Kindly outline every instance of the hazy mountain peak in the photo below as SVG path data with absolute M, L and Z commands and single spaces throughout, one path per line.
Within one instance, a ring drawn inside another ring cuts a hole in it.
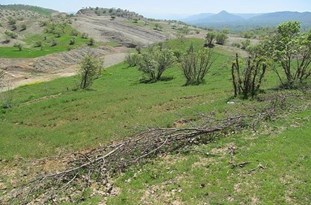
M 223 10 L 218 13 L 219 14 L 230 14 L 230 13 L 224 10 Z
M 292 20 L 301 22 L 302 27 L 309 28 L 311 27 L 311 12 L 284 11 L 275 12 L 260 14 L 250 14 L 252 13 L 244 14 L 232 14 L 224 10 L 216 14 L 203 15 L 197 16 L 194 18 L 188 17 L 190 18 L 183 20 L 187 23 L 194 25 L 200 26 L 204 26 L 218 28 L 222 28 L 224 27 L 232 29 L 244 29 L 257 27 L 264 26 L 276 26 L 282 22 Z

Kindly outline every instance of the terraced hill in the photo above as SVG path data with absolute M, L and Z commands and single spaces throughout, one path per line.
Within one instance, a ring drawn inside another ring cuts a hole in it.
M 80 61 L 82 57 L 88 53 L 98 56 L 104 60 L 104 67 L 110 66 L 114 64 L 122 62 L 125 58 L 126 54 L 126 49 L 109 49 L 106 47 L 95 48 L 83 47 L 82 48 L 73 50 L 66 52 L 58 53 L 36 58 L 19 59 L 5 58 L 0 58 L 0 68 L 5 71 L 6 77 L 6 81 L 9 82 L 10 88 L 18 87 L 18 86 L 31 83 L 45 81 L 50 80 L 61 77 L 75 75 L 78 69 L 77 65 Z M 1 90 L 5 90 L 9 87 L 6 87 Z
M 123 45 L 135 44 L 136 45 L 146 45 L 174 38 L 183 30 L 186 25 L 184 23 L 175 21 L 160 21 L 152 19 L 148 19 L 136 13 L 118 9 L 109 9 L 92 8 L 88 9 L 83 9 L 78 12 L 73 23 L 74 27 L 81 32 L 87 33 L 96 40 L 105 42 L 110 41 L 117 42 Z M 191 30 L 195 28 L 186 27 Z
M 15 87 L 24 84 L 52 79 L 56 77 L 72 75 L 76 73 L 76 66 L 86 52 L 86 50 L 91 50 L 98 56 L 106 56 L 105 64 L 109 65 L 123 61 L 125 58 L 128 48 L 133 48 L 137 46 L 146 46 L 150 44 L 174 38 L 181 35 L 192 34 L 200 32 L 199 30 L 188 26 L 180 22 L 174 21 L 159 21 L 152 19 L 148 19 L 136 13 L 119 9 L 108 9 L 96 8 L 82 9 L 75 15 L 69 15 L 44 9 L 37 7 L 30 7 L 18 5 L 0 6 L 1 25 L 0 28 L 0 59 L 1 57 L 0 69 L 4 70 L 7 78 L 10 82 L 11 87 Z M 95 45 L 90 47 L 86 46 L 91 39 L 95 39 Z M 18 51 L 18 45 L 22 46 L 21 51 Z M 73 38 L 74 45 L 70 44 Z

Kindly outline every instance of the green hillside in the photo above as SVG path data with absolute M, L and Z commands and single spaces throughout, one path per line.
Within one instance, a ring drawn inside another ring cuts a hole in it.
M 50 9 L 34 6 L 18 4 L 5 5 L 1 5 L 0 3 L 0 9 L 4 9 L 16 11 L 22 10 L 26 10 L 30 11 L 43 15 L 49 16 L 53 13 L 57 12 L 57 11 Z
M 161 81 L 154 83 L 140 83 L 142 73 L 124 63 L 106 69 L 89 90 L 76 90 L 78 77 L 62 78 L 49 82 L 23 86 L 8 92 L 0 93 L 0 98 L 3 105 L 0 109 L 0 160 L 4 162 L 0 164 L 0 169 L 6 170 L 13 167 L 45 157 L 48 161 L 50 156 L 64 156 L 75 151 L 87 150 L 126 139 L 135 134 L 150 128 L 179 128 L 198 127 L 211 118 L 221 119 L 258 113 L 274 103 L 276 115 L 271 115 L 269 119 L 263 119 L 242 130 L 215 137 L 209 143 L 187 146 L 173 153 L 162 154 L 159 158 L 151 159 L 144 164 L 130 167 L 124 172 L 113 175 L 111 181 L 117 191 L 108 197 L 99 194 L 91 195 L 88 189 L 83 190 L 83 200 L 71 204 L 97 204 L 101 201 L 110 204 L 280 204 L 309 204 L 311 197 L 310 136 L 310 88 L 287 90 L 278 90 L 279 80 L 273 71 L 269 69 L 258 98 L 251 100 L 234 99 L 231 78 L 231 64 L 235 57 L 231 53 L 216 49 L 214 55 L 215 61 L 207 75 L 203 84 L 194 86 L 184 86 L 185 80 L 180 65 L 176 63 L 164 73 Z M 202 48 L 205 40 L 194 39 L 179 39 L 167 41 L 162 45 L 184 53 L 192 43 L 195 49 Z M 24 170 L 13 174 L 0 174 L 4 186 L 10 187 L 12 178 L 20 175 L 26 179 L 34 174 L 25 174 Z M 18 182 L 14 182 L 16 186 L 23 182 L 24 178 Z M 0 190 L 0 194 L 5 192 Z

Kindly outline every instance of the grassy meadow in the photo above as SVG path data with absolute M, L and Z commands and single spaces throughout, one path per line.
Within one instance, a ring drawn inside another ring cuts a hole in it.
M 219 54 L 213 68 L 206 78 L 206 84 L 197 86 L 182 86 L 186 82 L 178 65 L 168 70 L 163 75 L 171 80 L 150 84 L 139 83 L 142 75 L 136 68 L 128 68 L 126 63 L 114 66 L 106 70 L 100 78 L 95 81 L 91 89 L 86 91 L 72 91 L 75 87 L 78 80 L 77 77 L 63 78 L 48 82 L 20 87 L 10 92 L 2 94 L 2 99 L 12 98 L 12 109 L 1 109 L 1 129 L 0 148 L 1 156 L 5 158 L 11 158 L 15 155 L 22 157 L 42 157 L 64 151 L 81 149 L 98 146 L 99 144 L 121 139 L 149 127 L 171 127 L 174 122 L 183 118 L 195 118 L 198 114 L 222 109 L 226 106 L 226 102 L 231 95 L 230 70 L 227 65 L 232 57 Z M 189 42 L 183 44 L 188 47 Z M 194 41 L 199 45 L 199 41 Z M 24 144 L 25 140 L 29 143 Z

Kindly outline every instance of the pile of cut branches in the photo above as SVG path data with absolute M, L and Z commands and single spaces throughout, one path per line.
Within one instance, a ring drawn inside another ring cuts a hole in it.
M 211 142 L 217 137 L 224 136 L 234 131 L 235 132 L 246 127 L 254 127 L 258 122 L 271 119 L 276 113 L 276 103 L 274 102 L 265 110 L 254 115 L 244 115 L 232 117 L 222 120 L 210 119 L 204 124 L 196 128 L 161 128 L 149 129 L 126 140 L 93 150 L 85 154 L 81 154 L 73 160 L 68 163 L 66 169 L 60 172 L 52 174 L 40 176 L 22 186 L 11 191 L 1 203 L 4 204 L 58 204 L 64 202 L 69 202 L 76 203 L 85 200 L 86 193 L 99 194 L 103 196 L 110 195 L 113 190 L 113 186 L 109 182 L 110 176 L 123 171 L 130 166 L 147 160 L 160 154 L 173 152 L 194 144 L 207 143 Z

